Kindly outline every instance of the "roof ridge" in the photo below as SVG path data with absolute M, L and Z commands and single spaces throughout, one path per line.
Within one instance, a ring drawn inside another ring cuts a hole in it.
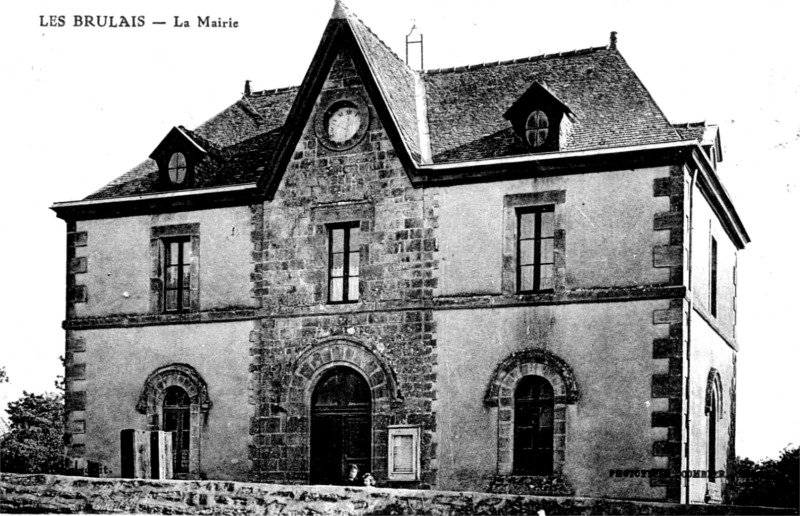
M 692 128 L 693 127 L 706 127 L 709 125 L 706 120 L 691 122 L 672 122 L 672 125 L 676 127 Z M 715 124 L 710 124 L 711 126 Z
M 256 91 L 251 91 L 250 94 L 242 96 L 245 97 L 264 96 L 272 94 L 281 93 L 299 89 L 299 86 L 295 85 L 293 86 L 289 86 L 271 89 L 268 89 Z
M 495 66 L 504 66 L 514 64 L 527 63 L 546 59 L 564 57 L 570 57 L 580 55 L 584 55 L 603 50 L 608 50 L 608 46 L 598 46 L 555 53 L 548 53 L 532 56 L 507 60 L 474 64 L 456 67 L 451 67 L 425 70 L 420 72 L 424 75 L 430 75 L 466 71 L 492 67 Z

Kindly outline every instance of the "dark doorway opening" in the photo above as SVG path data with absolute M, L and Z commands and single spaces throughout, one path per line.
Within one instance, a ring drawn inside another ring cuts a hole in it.
M 166 392 L 163 405 L 163 430 L 172 432 L 173 475 L 185 475 L 189 474 L 190 440 L 190 400 L 187 392 L 178 387 L 169 387 Z
M 357 465 L 361 473 L 370 470 L 371 458 L 371 393 L 368 385 L 361 375 L 348 367 L 335 367 L 323 373 L 313 393 L 311 411 L 311 462 L 310 482 L 317 484 L 341 484 L 344 478 L 346 467 L 351 464 Z

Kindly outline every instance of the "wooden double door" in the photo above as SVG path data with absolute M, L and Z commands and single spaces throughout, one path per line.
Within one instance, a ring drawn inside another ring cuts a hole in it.
M 310 481 L 316 484 L 343 484 L 347 468 L 352 464 L 356 464 L 362 474 L 371 469 L 371 395 L 368 384 L 359 373 L 347 367 L 335 367 L 326 372 L 319 381 L 312 397 L 311 418 Z

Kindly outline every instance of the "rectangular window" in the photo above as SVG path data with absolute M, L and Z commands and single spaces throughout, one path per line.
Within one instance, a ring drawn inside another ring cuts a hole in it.
M 346 225 L 329 226 L 329 273 L 328 302 L 333 303 L 345 303 L 359 301 L 360 235 L 360 230 L 357 223 L 351 223 Z
M 419 480 L 420 458 L 420 428 L 415 426 L 388 426 L 389 438 L 389 455 L 388 460 L 389 464 L 388 479 L 391 481 L 414 481 Z
M 517 292 L 532 292 L 554 290 L 554 205 L 547 205 L 528 208 L 517 211 Z
M 190 304 L 192 244 L 190 238 L 165 239 L 163 243 L 165 251 L 164 288 L 164 309 L 168 312 L 184 311 L 190 309 Z
M 710 311 L 712 316 L 717 316 L 717 268 L 718 264 L 717 247 L 717 241 L 712 236 L 711 241 L 710 274 Z

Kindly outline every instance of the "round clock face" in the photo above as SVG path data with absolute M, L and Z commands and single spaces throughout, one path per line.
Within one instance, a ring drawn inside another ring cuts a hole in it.
M 361 116 L 357 107 L 353 105 L 342 105 L 334 110 L 327 120 L 327 131 L 328 137 L 332 142 L 339 143 L 344 143 L 353 138 L 356 134 L 361 125 Z
M 345 99 L 331 99 L 318 113 L 315 125 L 315 131 L 322 145 L 331 150 L 337 151 L 346 150 L 354 147 L 365 137 L 369 124 L 369 111 L 364 101 L 358 95 Z

